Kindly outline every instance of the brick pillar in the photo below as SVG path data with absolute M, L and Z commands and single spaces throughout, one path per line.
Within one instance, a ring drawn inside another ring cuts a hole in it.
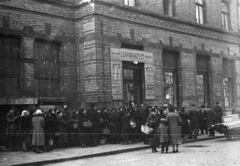
M 211 56 L 209 65 L 210 63 L 209 79 L 210 99 L 210 103 L 211 107 L 214 107 L 216 102 L 218 101 L 222 107 L 224 107 L 224 103 L 223 86 L 223 59 L 218 57 L 212 57 Z
M 35 82 L 34 81 L 34 62 L 31 62 L 31 64 L 29 60 L 29 63 L 23 63 L 22 66 L 23 71 L 21 72 L 24 72 L 20 75 L 24 77 L 23 78 L 24 96 L 30 97 L 34 97 L 34 92 L 35 84 L 37 87 L 37 83 Z M 22 58 L 33 59 L 33 49 L 34 39 L 30 38 L 25 38 L 25 36 L 22 40 L 23 54 L 21 56 Z
M 196 106 L 198 106 L 197 94 L 196 79 L 196 54 L 194 53 L 190 53 L 180 52 L 179 65 L 179 71 L 178 69 L 179 75 L 179 91 L 180 105 L 185 106 L 183 107 L 189 108 L 191 104 L 195 103 Z

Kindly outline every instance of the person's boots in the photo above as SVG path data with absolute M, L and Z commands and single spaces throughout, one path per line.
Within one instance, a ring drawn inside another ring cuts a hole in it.
M 155 153 L 156 152 L 154 147 L 152 147 L 152 153 Z
M 25 151 L 26 151 L 26 143 L 24 143 L 26 142 L 22 143 L 22 150 Z

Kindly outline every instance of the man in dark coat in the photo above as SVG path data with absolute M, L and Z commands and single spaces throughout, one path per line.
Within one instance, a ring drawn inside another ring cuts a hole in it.
M 91 129 L 89 130 L 91 130 L 90 139 L 90 146 L 94 146 L 93 147 L 98 145 L 97 140 L 98 140 L 99 130 L 98 125 L 99 127 L 99 121 L 100 121 L 98 117 L 96 105 L 95 107 L 95 104 L 91 104 L 90 107 L 91 108 L 87 111 L 87 115 L 90 121 L 90 123 L 91 121 L 93 125 Z
M 216 118 L 215 124 L 216 123 L 222 123 L 222 119 L 223 111 L 221 107 L 219 106 L 219 102 L 216 102 L 216 107 L 215 105 L 214 110 Z
M 213 110 L 211 108 L 207 108 L 207 113 L 208 111 L 207 116 L 207 125 L 209 132 L 209 136 L 215 136 L 215 130 L 213 126 L 215 123 L 215 118 L 216 120 L 215 115 L 215 114 Z
M 192 139 L 194 136 L 194 139 L 197 139 L 198 129 L 198 125 L 199 111 L 195 108 L 195 104 L 192 104 L 191 107 L 192 107 L 189 111 L 190 128 L 190 137 L 188 138 Z
M 73 137 L 71 133 L 73 132 L 72 129 L 71 123 L 72 119 L 71 118 L 71 111 L 67 104 L 65 103 L 64 102 L 63 109 L 63 118 L 67 124 L 67 134 L 68 142 L 68 146 L 71 146 L 72 140 L 73 142 Z
M 11 141 L 11 142 L 12 149 L 10 150 L 14 151 L 16 150 L 17 134 L 19 131 L 18 123 L 18 119 L 20 118 L 16 113 L 16 111 L 14 107 L 12 107 L 12 109 L 8 112 L 6 116 L 7 122 L 7 134 L 9 137 Z
M 182 120 L 181 126 L 182 128 L 181 133 L 181 137 L 182 135 L 183 140 L 185 140 L 187 135 L 189 134 L 189 127 L 188 123 L 189 117 L 187 113 L 185 111 L 185 107 L 181 107 L 180 113 L 179 111 L 178 113 L 179 115 Z

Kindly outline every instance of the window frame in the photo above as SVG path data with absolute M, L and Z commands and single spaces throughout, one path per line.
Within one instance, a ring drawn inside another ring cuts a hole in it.
M 229 3 L 224 1 L 222 1 L 221 4 L 221 14 L 222 24 L 222 28 L 227 31 L 230 29 L 230 16 Z M 226 8 L 223 8 L 223 4 L 224 6 Z
M 164 15 L 167 15 L 171 17 L 175 17 L 176 16 L 175 9 L 175 0 L 163 0 Z
M 136 0 L 124 0 L 123 4 L 124 2 L 124 6 L 125 5 L 133 7 L 136 7 Z
M 205 8 L 204 4 L 204 0 L 195 0 L 196 14 L 196 22 L 200 24 L 204 24 L 205 23 L 204 12 L 204 6 Z M 202 2 L 199 2 L 200 1 Z
M 17 36 L 7 35 L 0 35 L 0 41 L 1 47 L 0 45 L 0 50 L 1 68 L 0 79 L 1 83 L 0 86 L 0 90 L 1 94 L 0 97 L 15 97 L 20 96 L 20 78 L 21 72 L 20 61 L 20 57 L 21 51 L 20 53 L 21 45 L 21 38 Z M 8 47 L 6 47 L 5 42 L 7 40 L 9 40 L 9 44 L 10 43 Z M 10 47 L 8 51 L 9 55 L 5 55 L 6 48 L 8 48 L 9 47 Z M 6 65 L 5 67 L 7 60 L 9 63 L 10 67 L 6 68 Z M 9 70 L 6 74 L 5 70 Z M 5 81 L 8 82 L 6 85 Z
M 39 41 L 38 39 L 34 41 L 34 56 L 35 60 L 34 69 L 34 79 L 36 79 L 39 81 L 39 85 L 38 93 L 39 97 L 58 97 L 60 90 L 60 46 L 62 45 L 57 42 L 52 42 L 40 40 Z M 52 47 L 57 46 L 57 57 L 54 58 L 53 53 L 54 48 Z M 43 86 L 48 85 L 52 88 L 48 88 L 48 90 L 46 86 L 44 90 L 39 90 L 44 88 L 39 87 Z M 42 70 L 41 72 L 40 65 L 44 63 Z M 42 54 L 38 51 L 43 51 L 43 54 Z M 44 46 L 43 49 L 39 48 L 40 47 L 41 47 Z M 46 45 L 49 47 L 45 49 Z M 50 54 L 51 55 L 53 56 L 51 58 Z M 56 74 L 53 72 L 57 72 Z M 51 92 L 47 91 L 50 90 Z M 53 89 L 56 88 L 58 89 Z

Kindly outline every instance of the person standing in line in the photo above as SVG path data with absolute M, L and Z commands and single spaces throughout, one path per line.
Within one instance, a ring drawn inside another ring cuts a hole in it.
M 121 129 L 122 133 L 122 141 L 123 139 L 122 145 L 128 144 L 127 145 L 130 143 L 128 142 L 129 140 L 129 136 L 131 125 L 130 127 L 130 122 L 131 116 L 130 118 L 130 113 L 129 109 L 128 109 L 124 111 L 124 115 L 122 117 L 122 122 L 121 120 L 122 124 L 122 131 Z
M 181 133 L 180 129 L 181 131 L 180 125 L 182 122 L 182 120 L 178 114 L 174 112 L 174 108 L 170 107 L 169 110 L 170 113 L 167 115 L 166 120 L 168 124 L 169 128 L 170 144 L 172 145 L 173 149 L 173 151 L 171 152 L 175 153 L 179 152 L 178 147 L 181 143 L 182 145 Z
M 215 105 L 214 110 L 216 118 L 215 124 L 216 123 L 222 123 L 222 119 L 223 111 L 221 107 L 219 106 L 219 102 L 216 102 L 216 107 Z
M 215 114 L 213 110 L 209 107 L 208 109 L 207 107 L 207 113 L 208 111 L 207 116 L 207 127 L 209 131 L 209 136 L 215 136 L 215 130 L 213 126 L 215 123 Z
M 18 125 L 17 120 L 18 122 L 19 117 L 16 112 L 14 105 L 11 110 L 7 113 L 6 117 L 7 121 L 7 135 L 9 136 L 11 143 L 11 150 L 14 151 L 16 150 L 17 137 L 18 131 L 19 133 L 18 129 Z
M 42 116 L 42 111 L 38 109 L 36 112 L 35 117 L 32 118 L 33 131 L 32 140 L 32 145 L 36 147 L 36 153 L 42 153 L 43 151 L 43 146 L 45 145 L 44 128 L 45 127 L 44 118 Z
M 199 111 L 195 108 L 195 104 L 192 104 L 191 107 L 192 107 L 189 111 L 190 128 L 190 137 L 188 138 L 192 139 L 195 138 L 193 139 L 197 139 L 198 131 L 198 125 Z
M 90 106 L 90 108 L 91 109 L 87 110 L 87 115 L 90 121 L 91 123 L 92 121 L 92 127 L 88 129 L 92 130 L 91 131 L 90 138 L 90 146 L 94 147 L 98 146 L 98 142 L 96 141 L 98 141 L 99 129 L 99 124 L 100 120 L 98 116 L 97 109 L 97 108 L 93 102 Z
M 161 153 L 164 153 L 164 149 L 165 149 L 165 153 L 168 153 L 168 149 L 169 139 L 168 129 L 167 122 L 165 118 L 161 118 L 160 120 L 160 124 L 158 129 L 159 137 L 161 145 Z
M 27 151 L 27 141 L 30 135 L 29 133 L 30 133 L 32 127 L 31 124 L 31 117 L 29 116 L 29 112 L 27 110 L 23 110 L 22 114 L 21 115 L 20 124 L 21 128 L 20 126 L 21 132 L 21 137 L 22 149 L 23 151 Z
M 150 108 L 150 112 L 149 116 L 146 121 L 147 126 L 151 127 L 152 129 L 153 127 L 153 131 L 150 135 L 151 139 L 150 145 L 152 149 L 152 153 L 158 152 L 157 151 L 156 147 L 157 148 L 159 146 L 160 142 L 158 137 L 158 133 L 159 119 L 157 114 L 157 110 L 154 108 Z
M 181 136 L 183 139 L 184 141 L 186 138 L 186 137 L 189 133 L 189 127 L 188 123 L 189 117 L 187 113 L 185 111 L 185 107 L 181 107 L 181 109 L 179 113 L 178 113 L 179 115 L 182 120 L 181 127 Z

